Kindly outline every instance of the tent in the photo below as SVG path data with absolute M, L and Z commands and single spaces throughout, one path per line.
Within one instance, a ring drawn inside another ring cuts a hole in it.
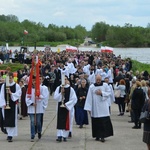
M 113 48 L 111 47 L 106 46 L 102 46 L 101 48 L 101 52 L 104 53 L 113 53 Z
M 77 52 L 78 51 L 77 47 L 71 46 L 66 46 L 66 52 Z

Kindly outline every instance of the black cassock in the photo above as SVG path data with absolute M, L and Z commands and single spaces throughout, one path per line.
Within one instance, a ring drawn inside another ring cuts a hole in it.
M 65 107 L 61 107 L 62 102 L 59 102 L 58 104 L 57 119 L 57 129 L 62 129 L 67 130 L 67 125 L 69 120 L 68 116 L 69 118 L 69 112 Z M 64 88 L 65 90 L 64 99 L 64 103 L 68 102 L 69 101 L 70 93 L 70 86 L 66 88 Z M 60 86 L 59 93 L 61 91 L 61 87 Z
M 4 109 L 5 118 L 4 121 L 4 127 L 15 127 L 15 116 L 16 102 L 13 102 L 10 97 L 10 94 L 9 97 L 9 103 L 10 109 Z M 10 86 L 10 89 L 12 93 L 15 93 L 16 91 L 16 84 L 12 85 L 14 86 Z M 5 94 L 5 100 L 7 100 L 6 85 L 5 83 L 4 89 L 5 87 L 4 93 L 5 91 L 4 96 Z

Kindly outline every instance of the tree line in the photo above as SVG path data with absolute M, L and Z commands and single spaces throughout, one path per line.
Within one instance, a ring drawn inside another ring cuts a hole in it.
M 111 46 L 116 47 L 149 47 L 150 45 L 150 25 L 149 22 L 146 28 L 138 26 L 132 26 L 132 24 L 126 23 L 123 27 L 119 26 L 112 26 L 101 21 L 96 23 L 92 26 L 91 31 L 87 31 L 86 28 L 81 25 L 78 25 L 73 28 L 66 26 L 59 26 L 52 24 L 52 23 L 47 26 L 49 27 L 45 27 L 43 23 L 39 22 L 38 23 L 25 19 L 24 21 L 20 22 L 17 16 L 13 15 L 0 15 L 0 43 L 1 45 L 7 42 L 10 44 L 8 45 L 13 45 L 13 43 L 20 45 L 24 45 L 24 41 L 32 45 L 36 42 L 43 42 L 42 44 L 45 42 L 53 43 L 54 42 L 61 42 L 66 44 L 66 41 L 74 41 L 73 44 L 75 47 L 83 42 L 85 37 L 91 37 L 92 39 L 98 46 L 103 45 Z M 24 34 L 23 30 L 27 30 L 28 34 Z

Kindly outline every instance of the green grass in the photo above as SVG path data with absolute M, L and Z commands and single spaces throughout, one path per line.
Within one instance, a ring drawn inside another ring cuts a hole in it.
M 7 63 L 5 64 L 1 64 L 0 66 L 0 70 L 6 70 L 7 67 L 10 67 L 12 72 L 14 72 L 20 69 L 23 69 L 24 65 L 19 63 Z
M 150 64 L 147 64 L 139 62 L 135 60 L 132 60 L 132 69 L 134 73 L 138 70 L 139 72 L 146 71 L 147 70 L 150 75 Z

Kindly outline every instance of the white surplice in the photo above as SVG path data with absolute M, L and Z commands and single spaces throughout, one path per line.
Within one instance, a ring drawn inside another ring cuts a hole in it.
M 87 96 L 85 104 L 84 109 L 91 112 L 91 117 L 97 118 L 102 117 L 110 116 L 109 108 L 109 104 L 108 100 L 111 93 L 110 89 L 108 85 L 109 84 L 103 83 L 103 85 L 101 86 L 95 86 L 94 84 L 90 85 Z M 95 92 L 100 89 L 102 91 L 102 95 L 97 95 Z

